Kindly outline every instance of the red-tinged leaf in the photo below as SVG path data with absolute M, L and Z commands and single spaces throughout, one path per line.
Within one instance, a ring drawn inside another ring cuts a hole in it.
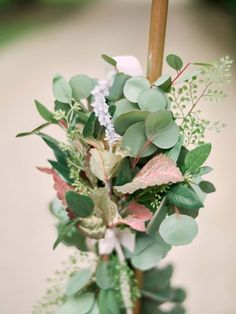
M 63 205 L 66 206 L 67 206 L 66 200 L 65 199 L 65 195 L 67 191 L 71 190 L 75 189 L 74 188 L 64 181 L 57 173 L 54 169 L 41 167 L 38 167 L 36 168 L 42 172 L 49 174 L 53 176 L 54 184 L 54 189 L 56 190 L 58 199 L 61 200 Z
M 115 187 L 116 190 L 124 194 L 128 193 L 131 194 L 139 189 L 144 189 L 151 186 L 161 185 L 171 183 L 183 182 L 184 178 L 181 172 L 173 160 L 172 161 L 169 157 L 162 153 L 156 156 L 149 161 L 136 176 L 133 181 L 124 185 Z
M 153 215 L 149 209 L 148 209 L 143 205 L 137 203 L 133 201 L 128 206 L 128 210 L 130 214 L 123 220 L 123 223 L 130 226 L 132 229 L 137 230 L 142 232 L 146 231 L 145 222 L 151 220 L 151 219 Z

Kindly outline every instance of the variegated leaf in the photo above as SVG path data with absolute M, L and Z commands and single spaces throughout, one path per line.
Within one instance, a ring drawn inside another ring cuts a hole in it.
M 95 205 L 94 212 L 96 216 L 102 218 L 106 226 L 112 226 L 116 224 L 121 218 L 118 211 L 117 205 L 111 200 L 109 196 L 109 192 L 107 188 L 99 188 L 93 192 L 90 196 L 92 199 Z
M 119 192 L 124 194 L 128 193 L 131 194 L 139 189 L 144 189 L 151 186 L 161 185 L 170 183 L 183 182 L 184 178 L 181 172 L 174 162 L 168 157 L 164 154 L 159 154 L 150 160 L 135 177 L 132 182 L 126 184 L 121 186 L 116 186 L 115 189 Z
M 42 172 L 52 175 L 54 182 L 54 189 L 56 190 L 58 199 L 61 200 L 61 201 L 64 206 L 68 206 L 67 205 L 65 198 L 65 193 L 70 190 L 73 190 L 73 187 L 66 183 L 57 173 L 54 169 L 43 167 L 38 167 L 36 168 Z
M 134 201 L 130 203 L 129 202 L 128 209 L 129 214 L 123 221 L 123 223 L 130 226 L 132 229 L 137 230 L 143 232 L 146 230 L 145 223 L 145 222 L 150 220 L 151 219 L 153 215 L 151 211 L 143 205 Z
M 90 167 L 92 172 L 96 177 L 102 181 L 107 184 L 109 180 L 114 174 L 122 159 L 122 156 L 118 154 L 117 155 L 112 152 L 101 149 L 100 149 L 93 148 L 89 151 L 91 155 L 90 160 Z

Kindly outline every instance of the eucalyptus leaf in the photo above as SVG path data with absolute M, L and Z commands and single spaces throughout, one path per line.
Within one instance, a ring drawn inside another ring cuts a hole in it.
M 71 190 L 71 191 L 66 192 L 65 196 L 68 207 L 72 210 L 75 215 L 79 217 L 86 217 L 90 215 L 93 211 L 94 207 L 94 203 L 92 199 L 89 197 L 85 195 L 79 194 L 76 192 Z
M 138 104 L 141 109 L 145 111 L 154 112 L 158 110 L 165 109 L 167 105 L 165 96 L 163 92 L 157 88 L 150 88 L 152 89 L 148 89 L 141 92 L 138 98 Z
M 154 144 L 158 147 L 160 148 L 167 149 L 172 147 L 177 143 L 179 136 L 179 129 L 175 122 L 174 121 L 172 115 L 169 111 L 165 110 L 160 110 L 149 114 L 145 121 L 145 130 L 147 138 Z
M 99 287 L 106 290 L 112 288 L 114 285 L 114 281 L 111 275 L 110 263 L 107 261 L 103 261 L 101 260 L 97 267 L 96 272 L 96 282 Z
M 167 92 L 170 90 L 172 81 L 171 78 L 171 76 L 167 74 L 164 74 L 160 76 L 154 83 L 154 85 L 158 87 L 164 91 Z
M 180 154 L 181 150 L 184 140 L 184 139 L 183 135 L 180 135 L 177 143 L 169 150 L 164 153 L 171 159 L 176 162 L 177 162 L 178 159 Z
M 137 77 L 133 77 L 126 81 L 126 82 L 124 86 L 124 90 L 123 91 L 125 96 L 130 102 L 137 103 L 138 99 L 139 96 L 142 91 L 147 89 L 150 88 L 150 83 L 145 77 L 141 76 L 135 76 Z
M 93 272 L 88 268 L 85 268 L 78 270 L 70 279 L 67 285 L 66 291 L 66 295 L 68 296 L 72 296 L 74 295 L 83 289 L 90 281 L 93 275 Z
M 145 234 L 146 233 L 137 233 L 136 238 L 135 248 L 134 255 L 137 255 L 141 253 L 142 252 L 154 242 L 154 238 L 150 236 Z
M 95 298 L 94 294 L 90 292 L 85 292 L 87 293 L 80 294 L 80 295 L 76 297 L 68 298 L 64 304 L 58 309 L 55 312 L 55 314 L 88 314 L 89 312 L 92 308 L 94 304 Z
M 120 116 L 121 114 L 126 113 L 132 111 L 140 110 L 139 109 L 138 105 L 130 102 L 125 98 L 123 98 L 118 101 L 115 102 L 116 109 L 115 112 L 113 120 L 114 118 L 114 120 Z
M 149 246 L 149 247 L 139 254 L 134 256 L 131 258 L 131 262 L 134 267 L 139 269 L 143 271 L 147 270 L 154 267 L 160 262 L 163 257 L 163 253 L 158 246 L 154 243 Z
M 71 78 L 69 82 L 72 89 L 72 95 L 75 100 L 78 101 L 89 97 L 95 85 L 94 84 L 94 80 L 93 80 L 86 75 L 76 75 Z
M 76 225 L 74 225 L 65 233 L 64 233 L 61 241 L 64 245 L 69 247 L 73 246 L 81 251 L 88 251 L 88 249 L 84 235 L 81 234 Z M 59 223 L 57 226 L 58 234 L 60 234 L 63 229 L 65 225 L 65 223 Z M 66 213 L 64 207 L 63 209 L 64 213 Z M 67 215 L 67 219 L 68 221 L 68 217 Z
M 169 265 L 163 268 L 154 268 L 147 271 L 144 275 L 143 289 L 149 291 L 157 291 L 166 287 L 170 285 L 170 280 L 173 273 L 173 266 L 171 265 Z
M 60 222 L 67 223 L 69 219 L 67 213 L 62 205 L 60 200 L 57 198 L 54 199 L 54 200 L 50 202 L 49 206 L 49 210 L 52 215 L 57 218 Z
M 69 110 L 71 109 L 70 104 L 66 103 L 63 103 L 56 100 L 54 103 L 54 109 L 55 111 L 59 111 L 60 110 L 65 112 L 65 114 L 68 114 Z
M 123 98 L 124 96 L 123 92 L 124 86 L 126 82 L 130 77 L 129 75 L 122 73 L 117 73 L 115 77 L 114 81 L 110 89 L 109 88 L 109 93 L 107 97 L 108 100 L 113 101 L 117 101 Z
M 116 120 L 115 118 L 114 124 L 115 130 L 118 134 L 123 135 L 130 126 L 138 122 L 143 121 L 144 121 L 147 116 L 149 113 L 148 111 L 134 110 L 121 114 Z
M 147 144 L 148 140 L 145 134 L 145 129 L 144 122 L 139 122 L 130 126 L 125 133 L 122 139 L 122 142 L 121 147 L 125 149 L 126 148 L 128 148 L 128 152 L 129 156 L 136 157 L 140 155 L 140 157 L 144 157 L 152 155 L 157 149 L 157 147 L 151 143 L 148 143 L 148 146 Z
M 169 66 L 177 71 L 180 71 L 181 70 L 183 66 L 183 62 L 181 58 L 178 56 L 174 54 L 171 54 L 167 56 L 166 60 Z
M 197 209 L 203 207 L 202 203 L 195 192 L 191 189 L 182 184 L 178 184 L 170 189 L 167 194 L 167 198 L 170 204 L 171 204 L 177 207 L 187 209 Z
M 161 236 L 164 240 L 167 243 L 171 245 L 178 246 L 190 244 L 196 236 L 198 232 L 198 228 L 197 224 L 193 218 L 189 216 L 176 214 L 174 214 L 165 218 L 161 224 L 159 230 Z
M 201 181 L 199 184 L 199 186 L 203 192 L 208 194 L 211 193 L 215 192 L 216 190 L 214 186 L 211 182 L 207 181 Z
M 53 94 L 57 101 L 64 103 L 70 103 L 72 99 L 72 91 L 71 87 L 67 81 L 60 75 L 56 75 L 53 79 Z
M 199 169 L 202 165 L 207 159 L 211 151 L 211 144 L 209 143 L 205 143 L 203 144 L 202 144 L 196 148 L 188 152 L 185 158 L 185 162 L 184 169 L 190 173 L 191 173 Z
M 120 314 L 120 307 L 117 300 L 115 290 L 111 289 L 107 290 L 100 290 L 98 299 L 99 309 L 99 313 L 106 314 Z
M 164 219 L 165 218 L 167 213 L 166 202 L 166 197 L 164 197 L 155 213 L 150 221 L 147 226 L 147 234 L 152 235 L 150 234 L 155 234 L 158 230 L 161 223 Z
M 158 234 L 153 237 L 148 237 L 150 236 L 146 235 L 146 243 L 151 242 L 151 244 L 143 246 L 142 251 L 141 249 L 139 253 L 137 253 L 137 248 L 135 248 L 135 252 L 131 258 L 131 262 L 133 266 L 143 271 L 147 270 L 156 266 L 160 261 L 160 260 L 164 258 L 169 250 L 170 250 L 171 246 L 163 241 L 159 234 Z M 145 238 L 141 238 L 143 242 Z

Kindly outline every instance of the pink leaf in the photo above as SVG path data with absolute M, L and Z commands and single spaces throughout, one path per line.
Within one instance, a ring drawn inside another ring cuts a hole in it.
M 128 206 L 128 210 L 130 214 L 122 221 L 123 223 L 128 225 L 133 229 L 144 232 L 145 230 L 146 232 L 145 222 L 150 220 L 151 219 L 153 215 L 149 209 L 148 209 L 144 206 L 133 201 Z
M 57 173 L 54 169 L 39 167 L 36 168 L 42 172 L 49 174 L 53 176 L 54 184 L 54 189 L 56 190 L 58 199 L 61 200 L 63 205 L 66 206 L 67 206 L 65 198 L 65 193 L 70 190 L 73 190 L 73 187 L 66 183 Z
M 173 160 L 172 160 L 167 156 L 165 154 L 161 153 L 150 160 L 135 177 L 132 182 L 126 184 L 122 186 L 116 186 L 115 189 L 119 192 L 124 194 L 128 193 L 130 194 L 134 192 L 139 189 L 144 189 L 150 186 L 161 185 L 170 183 L 183 182 L 184 178 L 181 172 Z

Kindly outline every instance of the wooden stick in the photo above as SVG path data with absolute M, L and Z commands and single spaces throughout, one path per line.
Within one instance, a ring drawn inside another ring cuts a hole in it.
M 143 272 L 137 269 L 135 271 L 135 275 L 137 282 L 139 290 L 140 289 L 142 289 L 143 283 Z M 136 302 L 133 312 L 133 314 L 140 314 L 141 312 L 141 298 L 139 298 Z
M 151 83 L 152 83 L 161 75 L 162 71 L 163 58 L 165 41 L 166 25 L 167 21 L 168 5 L 168 0 L 152 0 L 151 17 L 150 25 L 149 42 L 148 61 L 148 65 L 147 76 Z
M 163 57 L 164 53 L 165 38 L 167 18 L 168 8 L 168 0 L 152 0 L 151 17 L 150 24 L 149 43 L 148 60 L 148 64 L 147 77 L 152 84 L 161 74 L 162 72 Z M 143 272 L 136 269 L 135 271 L 135 275 L 138 283 L 138 287 L 141 289 L 143 285 Z M 141 297 L 136 303 L 133 314 L 141 314 Z

